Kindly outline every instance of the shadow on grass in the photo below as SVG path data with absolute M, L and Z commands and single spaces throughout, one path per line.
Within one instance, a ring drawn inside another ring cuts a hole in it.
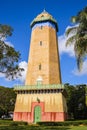
M 71 128 L 64 126 L 60 126 L 62 127 L 56 126 L 0 126 L 0 130 L 69 130 Z

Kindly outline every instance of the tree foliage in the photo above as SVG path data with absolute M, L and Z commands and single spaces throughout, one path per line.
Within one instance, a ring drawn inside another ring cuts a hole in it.
M 12 111 L 13 112 L 14 111 L 14 107 L 16 98 L 16 95 L 13 89 L 14 88 L 7 88 L 0 86 L 0 116 L 4 114 L 9 114 L 7 113 Z
M 65 87 L 68 95 L 67 98 L 68 113 L 69 116 L 75 119 L 87 119 L 87 113 L 86 98 L 86 85 L 82 84 L 84 85 L 79 85 L 75 86 L 67 84 L 65 84 Z
M 6 25 L 4 25 L 0 24 L 0 72 L 3 73 L 8 79 L 8 77 L 14 79 L 15 74 L 16 76 L 16 77 L 21 75 L 21 71 L 23 71 L 22 67 L 21 69 L 20 67 L 19 69 L 18 62 L 20 58 L 20 53 L 13 48 L 13 47 L 6 44 L 5 41 L 5 40 L 7 37 L 12 35 L 13 30 L 10 26 Z
M 68 45 L 74 44 L 74 49 L 76 57 L 78 69 L 81 70 L 82 68 L 82 66 L 83 62 L 87 55 L 87 7 L 85 7 L 82 11 L 78 12 L 76 16 L 72 16 L 71 21 L 72 23 L 77 24 L 78 24 L 78 25 L 67 29 L 66 31 L 66 35 L 69 36 L 70 34 L 74 34 L 72 35 L 68 38 L 68 39 L 66 43 L 66 47 Z

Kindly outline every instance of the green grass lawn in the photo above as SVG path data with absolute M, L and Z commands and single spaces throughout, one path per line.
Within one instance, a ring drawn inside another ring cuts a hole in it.
M 87 126 L 76 126 L 70 127 L 64 126 L 58 127 L 60 126 L 45 126 L 47 127 L 41 126 L 0 126 L 0 130 L 87 130 Z
M 40 126 L 36 124 L 37 125 L 33 124 L 35 125 L 28 125 L 24 124 L 23 126 L 23 124 L 19 124 L 19 125 L 15 122 L 7 120 L 0 120 L 0 130 L 87 130 L 87 126 Z
M 70 130 L 87 130 L 87 126 L 72 126 L 74 127 L 70 127 Z

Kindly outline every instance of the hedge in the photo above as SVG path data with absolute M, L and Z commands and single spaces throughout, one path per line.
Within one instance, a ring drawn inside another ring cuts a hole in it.
M 4 120 L 0 120 L 0 125 L 8 125 L 13 126 L 17 126 L 21 125 L 19 126 L 24 125 L 28 125 L 28 123 L 26 122 L 20 121 L 16 121 Z
M 87 120 L 80 120 L 76 121 L 71 121 L 57 122 L 37 122 L 38 125 L 45 126 L 72 126 L 70 125 L 76 126 L 83 125 L 87 125 Z

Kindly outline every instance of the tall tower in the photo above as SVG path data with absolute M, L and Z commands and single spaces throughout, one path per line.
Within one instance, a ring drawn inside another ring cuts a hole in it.
M 26 79 L 25 85 L 36 85 L 40 79 L 42 80 L 42 84 L 59 84 L 61 83 L 60 66 L 59 60 L 58 43 L 57 34 L 58 28 L 56 20 L 48 13 L 45 11 L 44 11 L 33 20 L 31 24 L 32 31 L 31 36 L 30 51 L 28 63 L 28 69 Z
M 32 30 L 31 37 L 30 50 L 29 54 L 28 67 L 25 84 L 24 86 L 15 86 L 14 90 L 16 91 L 17 95 L 14 112 L 14 116 L 13 120 L 16 121 L 26 121 L 30 123 L 35 123 L 39 121 L 63 121 L 67 119 L 67 115 L 66 96 L 66 92 L 64 86 L 61 82 L 60 65 L 59 60 L 58 43 L 57 36 L 58 26 L 56 21 L 50 14 L 45 11 L 40 14 L 32 21 L 31 26 Z

